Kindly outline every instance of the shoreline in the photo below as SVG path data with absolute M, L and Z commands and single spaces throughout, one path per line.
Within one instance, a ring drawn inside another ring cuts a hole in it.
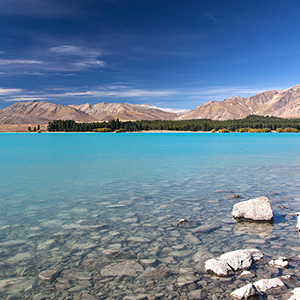
M 47 131 L 48 122 L 47 124 L 29 123 L 31 124 L 0 124 L 0 133 L 27 133 L 25 132 L 31 133 L 28 131 L 28 127 L 31 127 L 32 131 L 35 126 L 37 128 L 39 124 L 41 132 L 42 131 L 45 132 Z

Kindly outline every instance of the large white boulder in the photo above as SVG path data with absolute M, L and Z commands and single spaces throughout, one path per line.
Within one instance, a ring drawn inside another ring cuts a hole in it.
M 231 214 L 234 219 L 243 219 L 257 221 L 269 221 L 273 220 L 274 216 L 273 215 L 273 211 L 271 207 L 269 199 L 266 197 L 257 197 L 259 198 L 249 199 L 251 200 L 241 202 L 234 205 L 233 209 Z
M 205 268 L 207 272 L 211 272 L 218 276 L 228 276 L 229 272 L 232 270 L 236 271 L 250 268 L 253 262 L 257 261 L 263 257 L 263 253 L 258 249 L 241 249 L 243 250 L 238 250 L 225 253 L 220 256 L 220 257 L 207 260 L 205 263 Z

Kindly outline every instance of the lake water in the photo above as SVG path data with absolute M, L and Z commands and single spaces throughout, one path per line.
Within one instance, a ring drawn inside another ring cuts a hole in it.
M 200 299 L 230 299 L 229 294 L 235 289 L 255 280 L 291 274 L 293 279 L 283 288 L 267 299 L 282 299 L 292 288 L 300 286 L 299 257 L 300 238 L 296 228 L 296 218 L 291 214 L 300 211 L 300 134 L 269 134 L 153 133 L 104 134 L 80 133 L 29 134 L 0 134 L 0 299 L 125 299 L 173 299 L 194 299 L 192 291 L 199 290 Z M 217 278 L 205 273 L 203 266 L 205 259 L 217 256 L 225 252 L 245 248 L 257 248 L 262 250 L 265 257 L 250 268 L 254 278 L 240 278 L 240 272 L 227 278 Z M 275 215 L 274 224 L 234 223 L 230 215 L 234 203 L 260 196 L 269 196 Z M 217 229 L 208 232 L 192 233 L 192 227 L 173 226 L 183 217 L 198 226 L 208 224 L 218 225 Z M 268 261 L 279 256 L 291 258 L 289 269 L 267 268 Z M 43 270 L 57 270 L 56 278 L 48 282 L 37 277 Z M 239 194 L 241 198 L 233 198 L 232 194 Z

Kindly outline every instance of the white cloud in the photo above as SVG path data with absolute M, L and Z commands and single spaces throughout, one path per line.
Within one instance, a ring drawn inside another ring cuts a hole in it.
M 218 22 L 220 20 L 218 19 L 211 14 L 212 13 L 207 13 L 207 17 L 211 20 L 215 22 Z
M 63 45 L 61 46 L 53 47 L 49 50 L 58 54 L 65 55 L 77 56 L 84 57 L 91 57 L 93 58 L 98 57 L 102 55 L 102 52 L 99 50 L 95 49 L 83 48 L 71 45 Z
M 198 97 L 206 97 L 215 98 L 221 100 L 222 100 L 229 97 L 238 96 L 247 97 L 258 94 L 259 93 L 270 90 L 279 90 L 282 88 L 267 88 L 263 88 L 259 89 L 250 87 L 233 87 L 211 86 L 211 87 L 196 89 L 184 90 L 180 92 L 180 94 L 187 95 L 193 97 L 193 98 Z
M 44 64 L 44 62 L 42 61 L 34 60 L 18 59 L 0 59 L 0 65 L 5 65 L 22 64 Z
M 0 88 L 0 96 L 4 96 L 9 95 L 20 93 L 24 90 L 20 89 L 14 89 Z
M 99 67 L 103 67 L 105 66 L 105 62 L 101 60 L 93 59 L 86 59 L 88 60 L 84 60 L 72 63 L 69 65 L 81 68 Z
M 67 96 L 81 96 L 102 97 L 126 97 L 124 98 L 131 97 L 156 97 L 160 96 L 162 96 L 160 97 L 173 95 L 177 93 L 176 91 L 166 90 L 155 91 L 151 90 L 133 89 L 127 89 L 119 90 L 110 89 L 106 90 L 87 91 L 83 92 L 67 92 L 62 95 Z
M 38 101 L 47 100 L 47 98 L 39 97 L 19 96 L 21 97 L 16 97 L 3 100 L 6 102 L 11 102 L 28 101 Z

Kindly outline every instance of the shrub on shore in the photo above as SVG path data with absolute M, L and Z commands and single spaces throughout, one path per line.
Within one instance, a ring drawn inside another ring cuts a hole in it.
M 219 133 L 229 133 L 229 130 L 225 128 L 218 130 Z
M 93 132 L 98 132 L 103 133 L 107 132 L 111 132 L 113 131 L 109 128 L 106 127 L 102 128 L 97 128 L 93 129 Z
M 290 127 L 286 128 L 282 131 L 285 132 L 299 132 L 299 130 L 295 128 L 291 128 Z

